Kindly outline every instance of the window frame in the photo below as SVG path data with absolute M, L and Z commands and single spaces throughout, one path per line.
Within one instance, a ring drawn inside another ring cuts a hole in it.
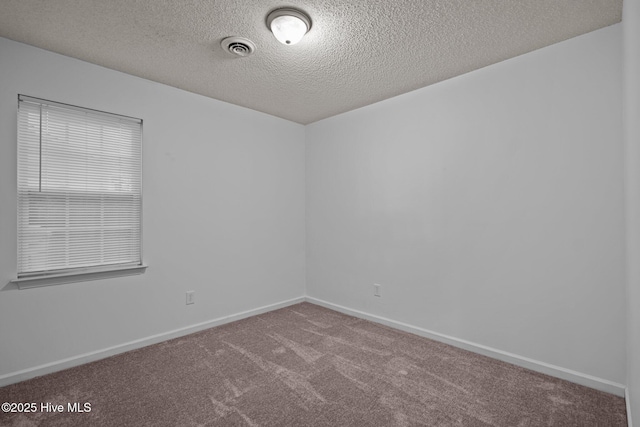
M 135 171 L 139 176 L 139 216 L 138 220 L 139 234 L 139 259 L 135 262 L 129 262 L 54 269 L 19 273 L 18 265 L 16 265 L 17 277 L 10 281 L 22 289 L 108 278 L 119 277 L 144 273 L 147 267 L 143 261 L 143 119 L 82 107 L 25 95 L 18 94 L 18 125 L 20 116 L 19 110 L 21 102 L 28 102 L 98 115 L 104 117 L 119 118 L 139 123 L 140 128 L 139 151 L 139 163 Z M 25 191 L 18 180 L 20 164 L 20 160 L 16 157 L 16 190 L 16 207 L 17 231 L 21 225 L 19 196 L 21 191 Z M 115 199 L 119 197 L 127 198 L 126 192 L 119 196 L 117 191 L 112 194 L 102 191 L 86 191 L 75 193 L 80 194 L 85 193 L 87 197 L 99 198 L 101 202 L 110 197 Z M 68 198 L 73 194 L 73 190 L 59 193 Z M 19 156 L 20 151 L 18 138 L 16 138 L 16 144 L 18 148 L 16 155 Z M 18 248 L 19 240 L 16 240 L 16 251 Z M 100 246 L 100 251 L 104 251 L 104 247 Z M 20 239 L 19 232 L 15 238 Z M 101 227 L 102 233 L 106 229 Z

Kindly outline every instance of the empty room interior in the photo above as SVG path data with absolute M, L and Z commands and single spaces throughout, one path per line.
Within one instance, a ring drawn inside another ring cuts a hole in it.
M 0 425 L 181 425 L 576 426 L 627 426 L 640 417 L 640 0 L 415 1 L 173 1 L 3 0 L 0 7 Z

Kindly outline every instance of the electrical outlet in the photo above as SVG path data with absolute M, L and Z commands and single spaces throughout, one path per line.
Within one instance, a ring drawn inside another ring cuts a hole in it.
M 195 291 L 187 291 L 186 294 L 186 303 L 187 305 L 194 304 L 195 302 Z
M 381 297 L 381 285 L 379 284 L 374 284 L 374 296 L 379 297 Z

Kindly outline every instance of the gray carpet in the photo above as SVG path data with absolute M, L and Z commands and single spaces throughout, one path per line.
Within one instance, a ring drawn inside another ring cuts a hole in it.
M 35 402 L 39 407 L 37 413 L 0 413 L 0 425 L 5 426 L 421 426 L 626 426 L 625 401 L 618 397 L 511 365 L 440 343 L 335 312 L 309 303 L 296 305 L 42 377 L 0 388 L 0 402 Z M 64 405 L 64 412 L 48 413 L 40 411 L 42 402 Z M 90 412 L 69 413 L 68 403 L 90 403 Z

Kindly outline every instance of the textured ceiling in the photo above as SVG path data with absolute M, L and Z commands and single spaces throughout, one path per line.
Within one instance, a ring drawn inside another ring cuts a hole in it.
M 622 0 L 293 0 L 284 2 L 277 0 L 182 0 L 0 0 L 0 36 L 80 59 L 106 67 L 305 124 L 388 98 L 621 21 Z M 265 25 L 266 15 L 273 9 L 286 6 L 300 8 L 312 18 L 312 29 L 298 45 L 286 46 L 278 43 Z M 257 45 L 254 56 L 240 58 L 223 51 L 219 41 L 228 36 L 247 37 Z

